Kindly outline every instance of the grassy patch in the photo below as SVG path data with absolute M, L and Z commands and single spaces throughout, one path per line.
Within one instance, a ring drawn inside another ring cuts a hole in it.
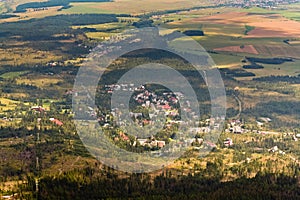
M 13 110 L 14 110 L 18 103 L 19 105 L 19 102 L 17 101 L 12 100 L 7 98 L 1 97 L 0 100 L 0 112 L 4 111 Z
M 296 76 L 299 74 L 300 74 L 299 66 L 300 62 L 299 60 L 295 60 L 295 62 L 287 62 L 279 65 L 269 64 L 261 64 L 265 67 L 262 69 L 248 69 L 246 70 L 253 73 L 257 76 L 255 78 L 259 77 L 275 75 L 273 76 L 284 76 L 288 75 L 292 76 Z
M 1 78 L 6 79 L 11 79 L 16 78 L 24 74 L 28 73 L 28 71 L 21 71 L 17 72 L 8 72 L 0 75 Z
M 245 28 L 244 35 L 248 35 L 249 32 L 255 29 L 255 27 L 253 26 L 245 25 Z
M 98 24 L 92 25 L 76 26 L 72 26 L 73 29 L 77 29 L 90 28 L 95 29 L 99 31 L 107 31 L 111 30 L 122 29 L 124 28 L 126 24 L 124 23 L 113 22 L 113 23 Z
M 108 38 L 112 35 L 111 33 L 103 32 L 89 32 L 85 34 L 87 35 L 86 36 L 89 38 L 97 40 L 103 40 L 110 39 Z
M 56 84 L 63 81 L 62 79 L 54 77 L 44 77 L 40 76 L 35 78 L 34 77 L 30 78 L 19 79 L 17 80 L 17 84 L 23 84 L 35 86 L 40 88 L 51 87 Z

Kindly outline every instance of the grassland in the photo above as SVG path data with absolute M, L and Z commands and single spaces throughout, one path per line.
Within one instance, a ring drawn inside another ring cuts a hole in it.
M 93 3 L 72 3 L 71 5 L 72 7 L 61 12 L 64 13 L 124 13 L 136 15 L 150 12 L 159 11 L 178 9 L 195 7 L 196 6 L 204 6 L 210 4 L 206 1 L 201 1 L 177 0 L 151 0 L 153 1 L 145 0 L 136 1 L 134 0 L 117 0 L 113 2 Z
M 251 70 L 247 70 L 256 74 L 257 78 L 258 77 L 266 76 L 266 71 L 269 74 L 277 76 L 283 76 L 288 75 L 293 76 L 297 76 L 300 72 L 299 66 L 300 62 L 299 60 L 295 60 L 294 62 L 290 63 L 286 63 L 279 65 L 263 64 L 264 68 L 264 69 Z
M 0 113 L 4 112 L 2 111 L 14 110 L 19 103 L 20 102 L 16 101 L 6 98 L 2 97 L 0 99 L 1 104 L 0 105 Z
M 32 48 L 24 47 L 15 47 L 11 46 L 11 48 L 1 48 L 0 46 L 0 60 L 2 65 L 11 65 L 13 66 L 22 65 L 37 64 L 46 63 L 52 60 L 58 60 L 62 58 L 62 56 L 52 52 L 46 51 L 40 51 Z M 15 45 L 18 43 L 16 41 Z
M 1 78 L 6 79 L 13 79 L 25 74 L 29 72 L 30 71 L 19 71 L 17 72 L 8 72 L 0 75 Z

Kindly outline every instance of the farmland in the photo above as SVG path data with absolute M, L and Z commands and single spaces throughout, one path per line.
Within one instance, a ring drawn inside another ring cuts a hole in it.
M 113 2 L 95 3 L 72 3 L 71 5 L 72 7 L 63 11 L 63 12 L 68 13 L 112 13 L 119 14 L 124 13 L 136 15 L 157 11 L 172 10 L 195 7 L 200 6 L 211 5 L 205 1 L 196 1 L 196 2 L 185 0 L 161 0 L 163 1 L 155 0 L 151 1 L 145 0 L 136 1 L 132 0 L 117 0 Z

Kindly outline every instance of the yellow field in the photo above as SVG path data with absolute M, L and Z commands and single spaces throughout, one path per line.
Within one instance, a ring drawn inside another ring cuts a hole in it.
M 157 11 L 177 9 L 186 8 L 190 8 L 192 7 L 210 4 L 205 1 L 201 1 L 179 0 L 137 0 L 139 1 L 133 0 L 116 0 L 112 2 L 90 3 L 70 3 L 73 7 L 69 9 L 61 11 L 64 13 L 123 13 L 136 14 L 140 14 Z
M 62 79 L 55 77 L 46 77 L 40 76 L 36 78 L 30 78 L 18 79 L 16 80 L 17 84 L 23 84 L 32 85 L 40 88 L 49 87 L 53 85 L 53 84 L 57 84 L 59 82 L 63 81 Z
M 98 30 L 113 29 L 121 28 L 125 26 L 123 25 L 122 24 L 117 22 L 114 22 L 112 23 L 96 24 L 92 25 L 76 26 L 72 26 L 73 29 L 83 28 L 87 27 L 85 28 L 94 28 Z
M 0 47 L 0 61 L 2 65 L 14 65 L 31 64 L 35 64 L 46 63 L 52 60 L 60 60 L 62 56 L 58 56 L 53 53 L 44 51 L 38 51 L 33 49 L 17 47 L 18 48 L 1 49 Z M 10 42 L 13 43 L 13 41 Z
M 9 110 L 14 110 L 15 108 L 19 103 L 20 102 L 16 101 L 6 98 L 2 97 L 0 99 L 1 104 L 0 105 L 0 112 L 6 111 Z
M 16 14 L 20 17 L 14 17 L 6 19 L 0 19 L 0 23 L 11 22 L 15 22 L 23 20 L 28 20 L 34 18 L 43 18 L 49 16 L 51 16 L 59 14 L 60 13 L 56 11 L 60 8 L 62 7 L 60 6 L 56 6 L 58 7 L 49 7 L 48 10 L 42 10 L 36 11 L 30 10 L 26 12 L 22 13 L 18 13 Z
M 86 37 L 93 39 L 100 40 L 104 40 L 109 39 L 112 34 L 104 32 L 89 32 L 85 34 L 88 36 Z

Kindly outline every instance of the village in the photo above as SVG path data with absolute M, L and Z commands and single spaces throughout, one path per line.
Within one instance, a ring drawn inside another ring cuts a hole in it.
M 148 89 L 146 85 L 135 86 L 134 84 L 127 83 L 129 84 L 119 84 L 105 85 L 104 88 L 105 93 L 110 94 L 117 90 L 121 90 L 132 91 L 133 95 L 132 97 L 136 107 L 129 112 L 131 120 L 137 125 L 141 127 L 151 126 L 151 125 L 155 124 L 159 114 L 162 114 L 166 117 L 165 120 L 164 130 L 167 136 L 169 130 L 176 132 L 178 126 L 189 126 L 189 122 L 182 121 L 180 114 L 180 103 L 183 102 L 187 106 L 183 108 L 189 113 L 191 118 L 199 120 L 199 126 L 195 127 L 191 126 L 188 131 L 194 137 L 185 137 L 182 132 L 175 137 L 173 133 L 169 138 L 163 137 L 158 137 L 153 134 L 146 138 L 135 137 L 134 141 L 131 141 L 126 132 L 120 130 L 119 135 L 114 135 L 113 141 L 117 141 L 122 140 L 129 143 L 133 146 L 142 146 L 153 151 L 164 148 L 168 144 L 173 141 L 177 141 L 175 146 L 172 148 L 177 149 L 191 147 L 195 149 L 206 148 L 219 148 L 217 144 L 205 139 L 205 135 L 219 128 L 221 124 L 219 122 L 225 119 L 225 117 L 218 117 L 201 120 L 194 112 L 188 109 L 190 102 L 184 100 L 184 95 L 179 92 L 171 92 L 163 91 L 160 95 Z M 268 131 L 263 127 L 272 121 L 272 119 L 265 117 L 261 117 L 256 120 L 257 130 L 246 128 L 244 120 L 236 119 L 227 119 L 226 120 L 227 124 L 224 125 L 224 132 L 230 134 L 238 135 L 240 134 L 255 133 L 259 135 L 278 135 L 281 133 Z M 127 124 L 128 118 L 124 117 L 122 120 L 122 114 L 118 108 L 112 108 L 111 113 L 101 113 L 98 122 L 106 129 L 114 129 L 115 127 L 114 118 L 121 118 L 122 123 L 118 125 L 122 126 L 121 127 Z M 228 148 L 235 146 L 233 138 L 229 137 L 224 139 L 221 147 Z M 291 137 L 294 141 L 298 141 L 300 134 L 285 133 L 285 137 Z M 276 146 L 275 146 L 267 150 L 271 153 L 277 152 L 284 155 L 285 153 Z M 97 113 L 90 108 L 89 114 L 94 115 Z

